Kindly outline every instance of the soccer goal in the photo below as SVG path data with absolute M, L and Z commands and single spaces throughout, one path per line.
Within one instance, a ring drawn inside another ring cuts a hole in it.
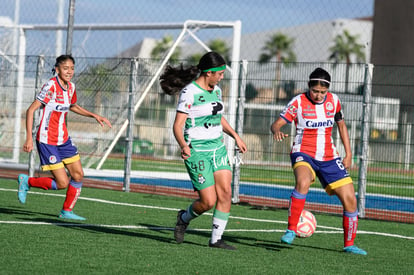
M 74 55 L 76 59 L 76 70 L 80 73 L 75 81 L 78 87 L 79 82 L 86 82 L 94 75 L 90 72 L 100 65 L 106 66 L 113 74 L 107 77 L 114 77 L 120 67 L 124 68 L 122 80 L 117 82 L 129 83 L 129 92 L 134 95 L 133 100 L 128 100 L 128 96 L 124 96 L 116 102 L 110 102 L 111 120 L 114 127 L 104 136 L 92 137 L 89 129 L 79 130 L 75 127 L 75 131 L 82 132 L 77 140 L 82 141 L 96 139 L 83 147 L 82 161 L 85 168 L 95 167 L 94 170 L 100 170 L 120 139 L 124 137 L 133 118 L 142 108 L 144 101 L 148 95 L 154 96 L 154 90 L 158 88 L 158 80 L 165 67 L 169 63 L 174 52 L 179 46 L 191 40 L 202 47 L 206 52 L 210 50 L 199 31 L 204 29 L 232 29 L 232 35 L 230 43 L 231 56 L 228 58 L 231 62 L 227 68 L 229 75 L 227 82 L 228 99 L 226 117 L 230 124 L 235 127 L 239 84 L 239 69 L 241 34 L 241 21 L 206 21 L 188 20 L 182 23 L 123 24 L 77 24 L 73 26 L 74 33 L 86 33 L 85 40 L 92 33 L 104 31 L 117 31 L 126 32 L 130 31 L 167 30 L 181 30 L 172 45 L 160 60 L 154 61 L 148 66 L 142 58 L 116 58 L 110 61 L 106 60 L 95 61 L 90 59 L 87 55 L 83 56 Z M 15 122 L 9 140 L 14 142 L 10 147 L 14 149 L 12 159 L 18 163 L 24 161 L 25 156 L 21 155 L 21 139 L 24 128 L 21 123 L 25 106 L 31 102 L 35 93 L 34 85 L 29 87 L 25 85 L 29 78 L 33 78 L 30 73 L 35 63 L 25 51 L 31 47 L 30 39 L 25 39 L 33 33 L 50 34 L 50 32 L 65 31 L 68 26 L 63 25 L 24 25 L 18 26 L 19 40 L 17 59 L 15 63 L 17 83 L 15 105 Z M 49 67 L 53 67 L 55 51 L 45 53 L 45 63 L 42 70 L 47 72 Z M 234 158 L 234 140 L 230 138 L 225 138 L 230 160 Z M 134 73 L 138 66 L 144 67 L 150 73 L 144 77 Z M 40 77 L 41 82 L 50 77 L 46 73 Z M 91 62 L 93 66 L 89 64 L 84 66 L 82 62 Z M 87 82 L 94 85 L 100 81 L 95 79 L 95 83 Z M 124 177 L 126 178 L 128 172 L 126 167 Z M 133 139 L 125 138 L 128 142 Z M 116 109 L 112 106 L 116 103 Z

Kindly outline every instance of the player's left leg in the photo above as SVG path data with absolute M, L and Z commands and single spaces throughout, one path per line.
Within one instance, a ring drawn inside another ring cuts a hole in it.
M 209 247 L 221 248 L 231 250 L 235 250 L 236 248 L 232 246 L 227 244 L 222 240 L 222 236 L 225 230 L 230 215 L 231 205 L 231 197 L 232 193 L 231 186 L 231 179 L 232 175 L 231 170 L 225 169 L 214 172 L 215 186 L 217 197 L 217 201 L 215 209 L 213 213 L 212 227 L 212 231 L 211 238 L 209 242 Z
M 59 216 L 60 218 L 71 219 L 81 220 L 85 220 L 85 218 L 74 214 L 73 209 L 75 206 L 79 196 L 81 192 L 83 177 L 84 176 L 83 171 L 80 160 L 79 159 L 75 161 L 70 163 L 66 163 L 66 167 L 68 170 L 71 177 L 67 190 L 66 197 L 63 206 L 62 210 Z
M 352 183 L 341 186 L 341 187 L 333 190 L 340 200 L 342 204 L 344 209 L 343 216 L 344 244 L 344 252 L 363 255 L 368 254 L 363 250 L 354 245 L 354 241 L 356 237 L 358 225 L 358 214 L 357 205 L 354 188 Z

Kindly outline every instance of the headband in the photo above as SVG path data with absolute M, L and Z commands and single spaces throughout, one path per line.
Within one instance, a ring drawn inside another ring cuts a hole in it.
M 202 72 L 206 72 L 210 71 L 215 72 L 219 71 L 224 70 L 226 69 L 226 65 L 224 63 L 224 65 L 217 67 L 204 70 L 202 70 Z
M 318 78 L 313 78 L 308 81 L 320 81 L 325 82 L 329 84 L 330 84 L 330 81 L 324 79 Z

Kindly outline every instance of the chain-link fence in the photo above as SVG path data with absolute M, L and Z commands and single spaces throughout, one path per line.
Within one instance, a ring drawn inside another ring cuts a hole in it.
M 87 109 L 108 117 L 113 125 L 112 129 L 103 129 L 93 120 L 70 113 L 68 120 L 69 130 L 79 149 L 88 178 L 99 179 L 101 188 L 109 182 L 117 181 L 121 184 L 127 173 L 124 168 L 131 164 L 130 183 L 134 190 L 172 195 L 191 195 L 192 191 L 171 129 L 175 114 L 176 98 L 163 94 L 158 85 L 158 73 L 164 58 L 178 37 L 183 34 L 182 41 L 171 55 L 170 64 L 194 64 L 207 48 L 220 52 L 239 71 L 239 77 L 226 71 L 226 77 L 220 84 L 224 92 L 228 117 L 248 145 L 248 152 L 242 156 L 229 147 L 229 154 L 234 155 L 234 202 L 246 202 L 269 206 L 286 207 L 294 180 L 290 165 L 289 155 L 294 129 L 288 127 L 284 130 L 290 133 L 290 142 L 275 144 L 268 129 L 291 97 L 306 90 L 309 73 L 316 67 L 323 67 L 331 73 L 333 81 L 332 91 L 338 93 L 343 104 L 354 157 L 350 171 L 358 194 L 362 216 L 412 222 L 414 213 L 413 134 L 412 126 L 414 109 L 409 94 L 414 85 L 411 66 L 379 66 L 369 68 L 372 44 L 374 0 L 262 1 L 151 1 L 124 1 L 120 5 L 107 0 L 76 1 L 75 23 L 72 52 L 76 60 L 76 75 L 74 81 L 77 87 L 79 104 Z M 20 150 L 25 138 L 25 111 L 44 82 L 50 78 L 56 56 L 64 52 L 68 1 L 60 0 L 20 1 L 0 0 L 2 8 L 0 18 L 0 93 L 2 97 L 0 113 L 0 160 L 2 165 L 20 166 L 29 164 L 29 155 Z M 307 200 L 307 207 L 318 211 L 341 212 L 340 202 L 334 197 L 326 196 L 319 185 L 314 183 Z M 126 156 L 128 111 L 136 108 L 132 133 L 133 137 L 131 154 Z M 182 28 L 188 19 L 204 20 L 214 23 L 194 26 L 184 34 Z M 240 45 L 234 31 L 223 25 L 241 20 Z M 335 129 L 334 138 L 339 150 L 343 153 L 339 135 Z M 37 156 L 32 155 L 32 160 L 38 168 Z M 239 59 L 232 63 L 236 51 Z
M 248 146 L 248 152 L 241 157 L 243 164 L 234 168 L 239 176 L 233 183 L 237 186 L 238 200 L 258 204 L 285 207 L 294 181 L 290 166 L 289 153 L 294 131 L 288 127 L 284 130 L 290 133 L 290 142 L 280 144 L 273 141 L 269 128 L 291 97 L 306 90 L 308 75 L 315 67 L 322 67 L 331 72 L 333 81 L 332 90 L 340 96 L 343 104 L 354 157 L 351 174 L 359 191 L 358 184 L 364 184 L 364 197 L 365 216 L 406 221 L 412 221 L 414 193 L 413 188 L 413 177 L 414 153 L 412 124 L 407 119 L 411 107 L 397 98 L 373 96 L 367 99 L 367 91 L 371 92 L 380 87 L 373 82 L 366 64 L 304 63 L 294 63 L 287 65 L 274 62 L 263 64 L 259 62 L 241 62 L 240 67 L 240 76 L 237 80 L 239 91 L 237 98 L 230 98 L 231 74 L 227 72 L 221 84 L 226 105 L 236 104 L 236 128 Z M 70 134 L 78 147 L 88 176 L 102 180 L 117 181 L 124 176 L 124 155 L 127 142 L 124 125 L 128 118 L 128 108 L 143 100 L 134 117 L 131 184 L 161 186 L 167 189 L 166 194 L 191 187 L 179 156 L 179 150 L 171 130 L 175 113 L 176 97 L 166 95 L 161 91 L 157 81 L 153 86 L 147 87 L 160 65 L 160 60 L 138 59 L 115 59 L 77 58 L 76 62 L 77 72 L 74 80 L 77 88 L 79 105 L 109 118 L 113 125 L 113 129 L 103 129 L 93 120 L 70 113 L 68 120 Z M 29 156 L 21 151 L 25 136 L 24 127 L 25 123 L 24 112 L 33 100 L 40 83 L 44 82 L 51 77 L 50 69 L 54 66 L 54 58 L 26 56 L 23 87 L 17 87 L 12 80 L 18 78 L 18 73 L 6 60 L 2 61 L 1 95 L 4 100 L 0 103 L 2 112 L 1 119 L 0 156 L 3 163 L 27 164 Z M 313 184 L 308 199 L 308 207 L 321 211 L 339 211 L 340 205 L 335 197 L 326 196 L 318 184 Z M 344 152 L 336 129 L 333 135 L 339 151 Z M 130 102 L 129 94 L 131 87 L 137 87 L 134 91 L 134 101 Z M 413 68 L 399 67 L 401 74 Z M 149 92 L 143 99 L 142 92 L 148 88 Z M 363 134 L 364 129 L 369 131 L 365 140 Z M 130 64 L 136 64 L 136 72 L 132 74 L 134 67 Z M 100 172 L 93 172 L 98 165 Z M 275 79 L 277 69 L 279 78 Z M 363 153 L 364 143 L 367 147 Z

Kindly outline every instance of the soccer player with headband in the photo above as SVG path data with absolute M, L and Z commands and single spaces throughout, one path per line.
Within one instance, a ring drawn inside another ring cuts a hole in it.
M 160 84 L 164 92 L 171 95 L 179 93 L 177 109 L 173 129 L 174 135 L 181 149 L 181 154 L 191 180 L 194 190 L 198 192 L 199 198 L 189 205 L 186 210 L 182 210 L 178 212 L 174 235 L 176 242 L 181 244 L 184 240 L 184 232 L 191 221 L 214 207 L 211 238 L 209 242 L 209 247 L 233 250 L 236 248 L 223 241 L 222 236 L 227 224 L 230 214 L 232 189 L 231 188 L 232 175 L 230 163 L 224 141 L 223 132 L 234 138 L 241 153 L 247 152 L 246 145 L 223 116 L 224 108 L 221 89 L 217 85 L 223 78 L 226 67 L 224 59 L 218 53 L 208 52 L 200 58 L 198 66 L 192 66 L 186 69 L 182 67 L 174 68 L 168 65 L 160 79 Z
M 347 170 L 351 165 L 352 155 L 348 132 L 345 122 L 340 101 L 337 95 L 328 91 L 330 84 L 331 78 L 328 72 L 321 68 L 317 68 L 310 74 L 308 84 L 309 90 L 291 99 L 276 121 L 271 126 L 273 137 L 276 141 L 283 141 L 288 135 L 282 132 L 281 128 L 288 123 L 294 122 L 296 127 L 296 134 L 290 154 L 291 162 L 296 182 L 295 188 L 291 194 L 289 208 L 288 227 L 281 239 L 282 243 L 290 244 L 294 241 L 298 222 L 306 200 L 306 196 L 312 183 L 318 178 L 328 194 L 337 196 L 343 205 L 344 252 L 363 255 L 368 253 L 354 244 L 354 240 L 356 236 L 358 223 L 358 214 L 356 197 L 352 180 Z M 345 156 L 342 160 L 333 142 L 332 131 L 336 122 L 345 151 Z
M 33 129 L 34 112 L 41 107 L 42 112 L 40 124 L 36 136 L 36 144 L 40 159 L 42 171 L 51 171 L 52 177 L 30 177 L 24 174 L 18 175 L 18 199 L 23 205 L 26 201 L 27 191 L 32 187 L 50 190 L 67 189 L 66 196 L 62 209 L 58 217 L 64 219 L 85 220 L 85 218 L 75 214 L 73 209 L 81 192 L 82 182 L 84 174 L 77 148 L 70 137 L 67 130 L 66 119 L 68 112 L 72 111 L 82 116 L 94 118 L 103 127 L 105 124 L 111 127 L 111 123 L 105 118 L 89 111 L 83 108 L 77 104 L 77 94 L 75 85 L 71 80 L 74 75 L 75 59 L 70 55 L 61 55 L 56 59 L 56 63 L 53 72 L 57 74 L 49 80 L 41 89 L 36 98 L 26 111 L 26 140 L 23 146 L 24 152 L 31 152 L 33 148 L 32 127 Z M 66 168 L 70 175 L 70 179 L 67 174 Z

